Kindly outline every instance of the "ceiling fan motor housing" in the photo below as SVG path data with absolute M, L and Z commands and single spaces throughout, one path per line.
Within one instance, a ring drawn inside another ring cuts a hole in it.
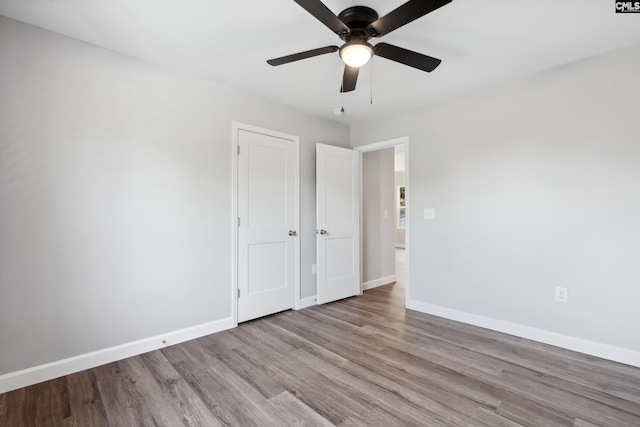
M 353 40 L 357 40 L 368 41 L 375 34 L 371 34 L 367 28 L 370 24 L 378 19 L 378 15 L 376 11 L 366 6 L 355 6 L 343 10 L 337 17 L 349 27 L 350 31 L 339 34 L 340 38 L 346 42 Z

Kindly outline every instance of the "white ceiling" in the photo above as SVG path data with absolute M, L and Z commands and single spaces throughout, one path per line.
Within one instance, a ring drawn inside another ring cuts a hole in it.
M 323 46 L 341 44 L 339 38 L 292 0 L 110 0 L 0 0 L 0 14 L 87 42 L 276 100 L 312 114 L 348 124 L 404 111 L 503 81 L 508 81 L 533 73 L 640 42 L 640 14 L 615 14 L 614 0 L 457 0 L 379 39 L 372 40 L 372 44 L 383 41 L 443 59 L 441 66 L 430 74 L 381 58 L 373 58 L 373 80 L 368 65 L 362 68 L 356 91 L 344 95 L 345 114 L 337 118 L 333 113 L 342 103 L 340 92 L 341 63 L 337 52 L 277 67 L 266 65 L 268 59 Z M 325 4 L 336 14 L 350 6 L 364 4 L 373 8 L 382 16 L 402 4 L 405 0 L 324 0 Z M 369 101 L 373 90 L 373 105 Z

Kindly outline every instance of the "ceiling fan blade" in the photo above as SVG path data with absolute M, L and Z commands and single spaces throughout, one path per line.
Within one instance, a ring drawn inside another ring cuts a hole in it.
M 359 67 L 351 67 L 345 64 L 342 83 L 340 92 L 342 93 L 351 91 L 355 90 L 358 76 L 359 72 Z
M 340 49 L 336 46 L 328 46 L 319 48 L 306 51 L 277 58 L 268 60 L 267 61 L 268 64 L 274 66 L 282 65 L 288 63 L 321 55 L 338 51 Z
M 386 15 L 376 20 L 368 26 L 369 32 L 375 37 L 379 37 L 389 33 L 402 26 L 431 12 L 451 2 L 453 0 L 410 0 Z
M 346 33 L 350 31 L 349 27 L 345 24 L 319 0 L 293 0 L 298 4 L 335 33 L 337 34 Z
M 429 72 L 433 71 L 442 61 L 438 59 L 409 50 L 385 43 L 378 43 L 374 48 L 375 55 L 380 56 L 399 63 L 410 66 L 414 68 Z

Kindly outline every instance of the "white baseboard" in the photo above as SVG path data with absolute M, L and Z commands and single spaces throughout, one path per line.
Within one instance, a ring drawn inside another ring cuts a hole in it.
M 393 275 L 385 277 L 369 281 L 363 283 L 363 290 L 367 290 L 375 288 L 379 286 L 385 285 L 396 281 L 396 275 Z
M 232 317 L 223 319 L 175 331 L 104 349 L 37 366 L 14 372 L 0 376 L 0 394 L 13 390 L 73 373 L 88 369 L 158 349 L 229 329 L 235 326 Z
M 637 367 L 640 367 L 640 352 L 609 345 L 584 339 L 561 334 L 487 317 L 429 304 L 413 300 L 407 302 L 407 308 L 429 314 L 497 331 L 566 349 Z
M 310 297 L 304 298 L 300 300 L 300 309 L 301 309 L 316 305 L 317 304 L 316 300 L 316 296 L 312 296 Z

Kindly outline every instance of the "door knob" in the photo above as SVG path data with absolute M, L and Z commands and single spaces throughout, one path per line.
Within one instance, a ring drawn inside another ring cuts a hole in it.
M 321 228 L 320 233 L 321 235 L 325 235 L 328 234 L 326 230 L 322 229 Z
M 288 232 L 289 236 L 296 236 L 297 234 L 298 233 L 294 230 L 291 230 Z

